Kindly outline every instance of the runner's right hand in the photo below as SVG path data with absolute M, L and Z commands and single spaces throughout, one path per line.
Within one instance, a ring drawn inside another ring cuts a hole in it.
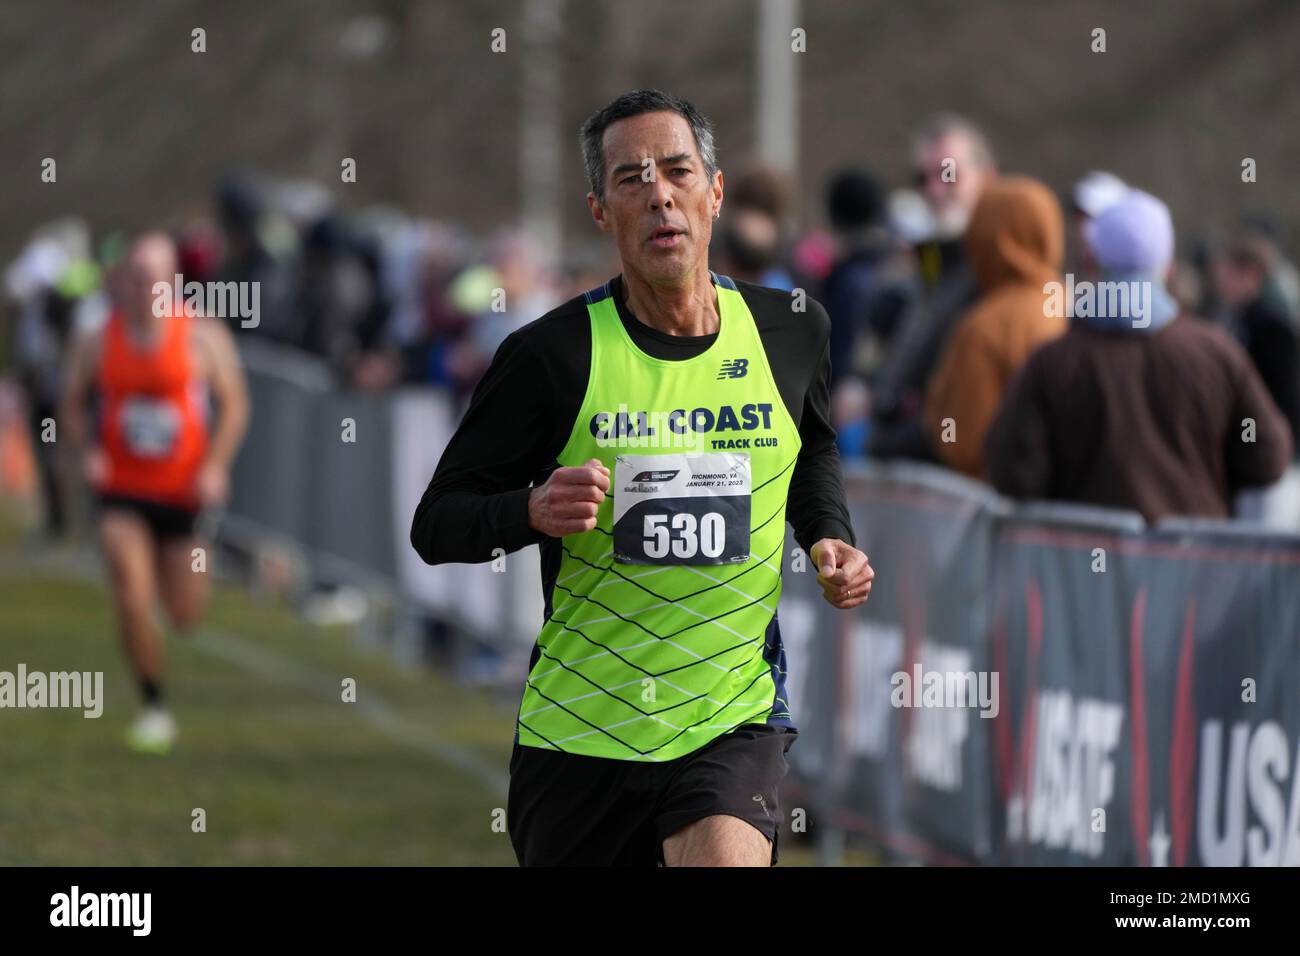
M 553 538 L 592 530 L 596 525 L 598 508 L 610 486 L 610 471 L 596 458 L 591 458 L 583 466 L 563 467 L 554 470 L 543 485 L 533 488 L 529 497 L 529 525 Z
M 86 450 L 83 457 L 83 479 L 93 490 L 102 487 L 107 481 L 109 466 L 107 455 L 101 447 L 93 447 Z

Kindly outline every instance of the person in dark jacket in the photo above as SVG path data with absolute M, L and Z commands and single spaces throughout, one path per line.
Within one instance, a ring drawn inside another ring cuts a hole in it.
M 1098 275 L 1075 286 L 1070 331 L 1034 352 L 1011 384 L 985 441 L 986 472 L 996 489 L 1013 497 L 1061 500 L 1136 510 L 1152 523 L 1168 515 L 1227 518 L 1237 490 L 1273 483 L 1283 472 L 1294 451 L 1290 430 L 1243 348 L 1214 325 L 1183 314 L 1165 288 L 1173 256 L 1173 227 L 1164 203 L 1135 189 L 1091 222 L 1085 234 Z
M 1213 267 L 1215 291 L 1227 328 L 1248 353 L 1266 388 L 1288 422 L 1294 444 L 1300 445 L 1300 340 L 1295 323 L 1280 298 L 1270 293 L 1269 282 L 1278 252 L 1264 237 L 1244 231 L 1229 241 L 1217 257 Z M 1292 531 L 1300 530 L 1300 466 L 1293 460 L 1283 477 L 1268 488 L 1248 491 L 1237 497 L 1238 516 Z
M 1288 420 L 1294 438 L 1300 441 L 1300 346 L 1297 342 L 1297 332 L 1285 311 L 1264 294 L 1271 267 L 1268 249 L 1254 237 L 1242 235 L 1230 241 L 1217 258 L 1214 267 L 1215 290 L 1220 303 L 1225 309 L 1228 328 L 1249 354 L 1270 394 Z
M 827 191 L 827 212 L 836 236 L 837 252 L 835 263 L 823 286 L 822 299 L 832 322 L 830 342 L 833 392 L 846 378 L 871 374 L 870 364 L 857 361 L 861 352 L 883 353 L 889 345 L 908 300 L 896 267 L 900 247 L 884 225 L 884 197 L 882 188 L 872 174 L 848 168 L 831 179 Z
M 916 183 L 926 202 L 935 227 L 932 239 L 915 247 L 923 293 L 901 321 L 872 390 L 873 420 L 867 453 L 874 457 L 932 460 L 934 456 L 921 414 L 926 388 L 958 320 L 978 295 L 976 280 L 965 254 L 963 235 L 985 186 L 997 177 L 997 164 L 988 140 L 974 123 L 955 115 L 939 115 L 922 127 L 915 140 L 913 157 Z

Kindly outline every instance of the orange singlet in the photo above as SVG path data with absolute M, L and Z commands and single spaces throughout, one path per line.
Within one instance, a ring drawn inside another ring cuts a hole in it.
M 152 349 L 143 349 L 129 340 L 124 318 L 115 310 L 107 322 L 97 386 L 102 397 L 101 438 L 108 461 L 108 478 L 99 491 L 107 495 L 121 495 L 188 509 L 200 507 L 194 483 L 208 450 L 208 427 L 204 385 L 195 373 L 190 352 L 191 319 L 182 313 L 167 319 L 160 342 Z

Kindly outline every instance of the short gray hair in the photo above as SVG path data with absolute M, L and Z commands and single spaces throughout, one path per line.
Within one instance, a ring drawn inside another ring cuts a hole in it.
M 980 127 L 966 117 L 952 113 L 939 113 L 928 118 L 917 128 L 913 136 L 913 146 L 914 150 L 948 135 L 957 135 L 967 139 L 971 147 L 974 160 L 981 168 L 991 169 L 996 167 L 996 156 L 988 137 Z
M 712 124 L 689 101 L 658 90 L 637 90 L 624 94 L 591 115 L 583 124 L 580 131 L 580 140 L 586 173 L 591 190 L 602 202 L 605 197 L 605 161 L 603 149 L 603 136 L 606 129 L 616 121 L 652 112 L 673 112 L 683 117 L 690 127 L 702 162 L 710 181 L 718 170 Z

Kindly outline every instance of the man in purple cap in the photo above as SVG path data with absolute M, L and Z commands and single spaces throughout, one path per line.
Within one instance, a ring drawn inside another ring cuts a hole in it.
M 1065 298 L 1072 320 L 1069 332 L 1035 351 L 1012 382 L 985 441 L 987 475 L 998 490 L 1013 497 L 1062 500 L 1136 510 L 1152 523 L 1167 515 L 1227 518 L 1237 490 L 1271 483 L 1281 475 L 1293 451 L 1289 428 L 1243 349 L 1222 331 L 1191 316 L 1182 316 L 1166 287 L 1173 259 L 1173 227 L 1166 205 L 1147 193 L 1131 189 L 1087 224 L 1085 235 L 1096 274 L 1076 284 L 1067 280 Z M 1061 291 L 1045 289 L 1045 308 L 1052 308 Z

